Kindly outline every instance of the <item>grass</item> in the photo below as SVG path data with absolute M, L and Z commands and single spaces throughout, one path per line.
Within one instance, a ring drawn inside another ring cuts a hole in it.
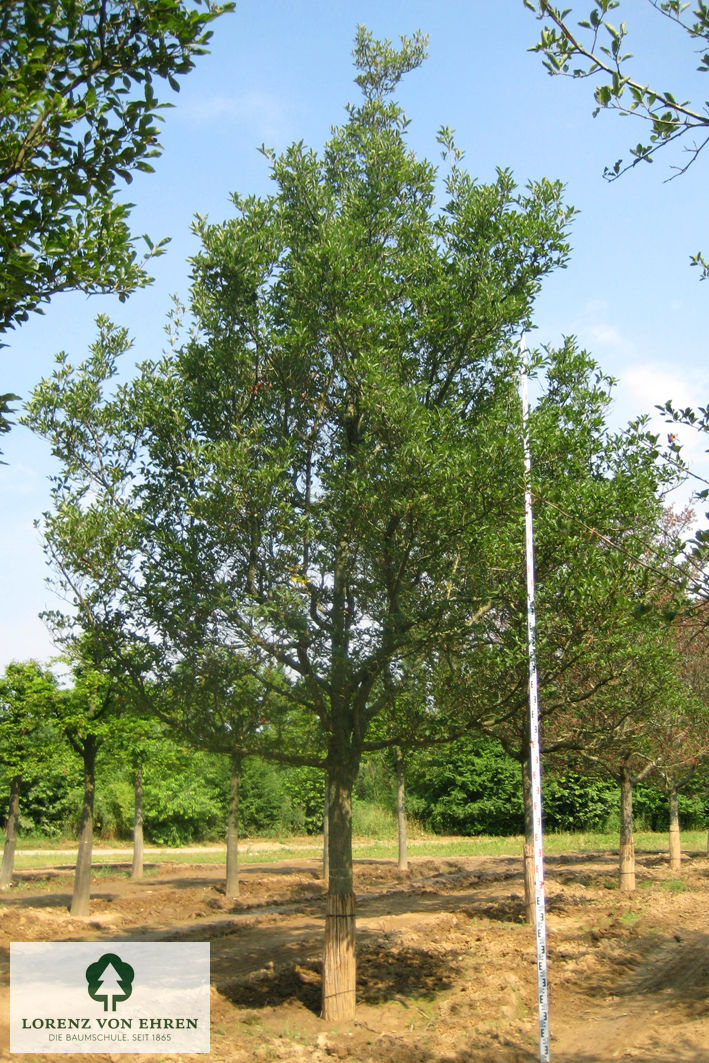
M 523 837 L 443 837 L 418 833 L 408 841 L 408 852 L 411 857 L 439 859 L 460 856 L 476 856 L 519 857 L 523 844 Z M 245 839 L 240 843 L 240 857 L 243 863 L 270 863 L 282 860 L 317 859 L 323 850 L 319 837 L 264 840 L 259 838 Z M 33 839 L 22 839 L 16 854 L 17 869 L 49 866 L 73 869 L 76 844 L 66 840 Z M 544 849 L 547 856 L 587 852 L 617 852 L 618 834 L 590 833 L 550 833 L 544 839 Z M 225 858 L 225 846 L 209 844 L 203 847 L 189 846 L 194 852 L 148 846 L 145 855 L 146 864 L 169 862 L 204 864 L 222 864 Z M 355 859 L 395 859 L 397 851 L 396 837 L 392 832 L 388 838 L 355 836 L 353 844 Z M 123 864 L 131 860 L 130 844 L 96 840 L 94 864 Z M 668 851 L 669 841 L 667 833 L 638 832 L 634 835 L 637 853 Z M 705 831 L 686 831 L 682 837 L 683 850 L 705 851 L 706 835 Z M 32 855 L 25 850 L 42 848 L 43 854 Z

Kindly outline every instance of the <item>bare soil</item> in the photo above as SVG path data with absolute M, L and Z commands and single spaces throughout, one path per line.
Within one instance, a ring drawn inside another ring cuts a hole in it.
M 385 861 L 358 861 L 356 871 L 358 903 L 358 1012 L 354 1026 L 330 1028 L 318 1017 L 324 890 L 315 859 L 243 867 L 241 898 L 226 901 L 220 866 L 153 864 L 142 883 L 131 883 L 126 870 L 107 869 L 94 877 L 91 916 L 83 921 L 69 917 L 71 875 L 68 870 L 18 872 L 17 883 L 0 901 L 0 1060 L 34 1061 L 34 1055 L 9 1055 L 9 942 L 49 940 L 209 940 L 212 948 L 211 1059 L 216 1063 L 281 1060 L 291 1063 L 325 1063 L 333 1059 L 361 1063 L 531 1063 L 539 1058 L 536 1001 L 535 937 L 523 920 L 521 860 L 499 857 L 412 860 L 407 875 Z M 709 862 L 705 854 L 686 854 L 681 878 L 671 874 L 665 856 L 638 852 L 638 890 L 626 895 L 616 888 L 616 856 L 611 852 L 550 858 L 546 861 L 552 1063 L 608 1063 L 617 1059 L 645 1063 L 709 1063 Z M 58 1063 L 88 1063 L 118 1058 L 103 1054 L 42 1056 Z M 170 1059 L 199 1063 L 205 1056 L 130 1056 L 136 1063 Z

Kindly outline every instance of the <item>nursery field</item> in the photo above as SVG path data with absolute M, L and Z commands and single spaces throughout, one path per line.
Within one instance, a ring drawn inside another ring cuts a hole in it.
M 353 1027 L 326 1027 L 318 1017 L 324 889 L 313 841 L 285 846 L 272 842 L 245 843 L 240 899 L 227 902 L 222 883 L 221 851 L 148 852 L 144 881 L 131 882 L 125 861 L 129 854 L 113 848 L 108 858 L 97 852 L 90 917 L 78 921 L 68 915 L 73 869 L 66 853 L 19 855 L 16 883 L 0 901 L 0 1060 L 34 1061 L 35 1056 L 9 1055 L 9 943 L 14 940 L 210 940 L 212 961 L 211 1059 L 219 1063 L 276 1060 L 321 1063 L 331 1059 L 360 1063 L 528 1063 L 537 1059 L 535 936 L 523 922 L 522 862 L 513 847 L 448 839 L 414 848 L 408 873 L 399 873 L 393 860 L 361 842 L 355 871 L 358 902 L 358 1012 Z M 638 890 L 628 895 L 616 889 L 616 855 L 612 849 L 579 849 L 553 844 L 546 861 L 552 1049 L 554 1063 L 607 1063 L 616 1059 L 649 1063 L 706 1063 L 709 1058 L 709 864 L 698 834 L 686 837 L 682 876 L 671 873 L 660 840 L 637 836 Z M 108 1055 L 42 1056 L 66 1063 L 118 1058 Z M 132 1055 L 132 1060 L 155 1063 L 163 1057 Z M 187 1063 L 207 1058 L 179 1056 Z

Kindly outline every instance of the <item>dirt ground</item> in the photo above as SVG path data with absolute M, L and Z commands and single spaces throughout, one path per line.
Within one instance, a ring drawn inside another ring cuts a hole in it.
M 126 872 L 106 871 L 95 875 L 90 918 L 72 920 L 67 911 L 72 881 L 70 871 L 20 871 L 17 884 L 0 901 L 0 1060 L 35 1061 L 36 1055 L 9 1055 L 9 942 L 49 940 L 210 940 L 212 963 L 210 1059 L 216 1063 L 281 1060 L 290 1063 L 326 1063 L 332 1059 L 363 1063 L 531 1063 L 538 1058 L 534 933 L 523 923 L 521 861 L 499 857 L 412 860 L 406 876 L 385 861 L 358 861 L 356 875 L 358 906 L 358 1010 L 354 1026 L 327 1027 L 318 1016 L 324 899 L 316 860 L 243 867 L 241 899 L 226 901 L 220 867 L 164 864 L 150 867 L 142 883 L 131 883 Z M 546 860 L 552 1063 L 608 1063 L 617 1059 L 645 1063 L 709 1063 L 709 861 L 704 853 L 686 854 L 681 877 L 671 874 L 664 856 L 639 852 L 637 892 L 622 895 L 616 887 L 614 853 L 554 857 Z M 40 1058 L 65 1063 L 113 1060 L 112 1054 L 57 1054 Z M 155 1063 L 162 1058 L 199 1062 L 206 1056 L 130 1056 L 137 1062 Z

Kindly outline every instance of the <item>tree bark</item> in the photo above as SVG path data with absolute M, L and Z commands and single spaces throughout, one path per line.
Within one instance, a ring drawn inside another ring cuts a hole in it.
M 681 841 L 679 815 L 679 811 L 678 794 L 676 789 L 671 788 L 669 792 L 669 844 L 670 866 L 671 870 L 677 873 L 681 872 Z
M 395 756 L 397 787 L 397 813 L 398 835 L 398 870 L 405 873 L 408 869 L 407 844 L 407 830 L 405 800 L 405 765 L 403 756 L 400 748 L 396 747 Z
M 132 878 L 137 881 L 143 878 L 144 847 L 143 816 L 143 770 L 141 765 L 133 774 L 134 793 L 135 797 L 134 807 L 133 849 L 132 872 Z
M 631 772 L 627 762 L 621 762 L 620 782 L 620 838 L 619 861 L 619 888 L 624 891 L 634 891 L 636 886 L 635 875 L 635 864 L 633 830 L 633 786 Z
M 239 792 L 241 775 L 242 755 L 238 752 L 231 753 L 230 790 L 227 823 L 226 888 L 226 898 L 237 899 L 240 891 L 239 878 L 238 844 L 239 836 Z
M 6 830 L 6 836 L 0 873 L 0 889 L 6 889 L 11 885 L 14 868 L 15 853 L 19 820 L 19 799 L 22 776 L 18 774 L 12 777 L 11 784 L 8 816 Z
M 84 741 L 82 753 L 84 769 L 84 792 L 81 816 L 77 859 L 72 900 L 70 911 L 71 915 L 77 917 L 88 916 L 90 904 L 90 890 L 93 832 L 93 823 L 95 784 L 95 765 L 98 743 L 95 735 L 88 735 Z
M 322 875 L 324 883 L 328 886 L 329 880 L 329 798 L 328 775 L 325 771 L 324 783 L 323 822 L 323 862 Z
M 329 1022 L 347 1022 L 354 1020 L 356 995 L 355 922 L 355 895 L 353 891 L 352 830 L 352 789 L 357 768 L 356 762 L 344 756 L 337 756 L 330 759 L 328 771 L 329 865 L 329 880 L 327 897 L 322 989 L 322 1018 Z
M 536 923 L 535 882 L 534 851 L 534 834 L 533 801 L 531 773 L 529 767 L 528 757 L 526 755 L 522 761 L 522 774 L 525 840 L 523 850 L 524 886 L 524 904 L 526 921 L 533 927 Z

